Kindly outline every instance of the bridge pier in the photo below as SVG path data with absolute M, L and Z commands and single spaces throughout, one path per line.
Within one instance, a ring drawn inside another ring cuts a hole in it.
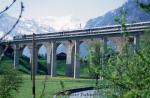
M 103 37 L 102 40 L 102 48 L 101 46 L 102 50 L 101 48 L 102 60 L 102 66 L 105 62 L 105 58 L 107 55 L 107 41 L 108 41 L 107 37 Z
M 39 72 L 38 71 L 38 49 L 36 44 L 35 49 L 35 57 L 34 55 L 35 59 L 35 73 Z M 32 46 L 28 46 L 29 49 L 31 54 L 30 61 L 31 67 L 31 71 L 32 71 L 32 64 L 33 52 L 33 47 Z M 31 73 L 32 73 L 32 72 L 31 72 Z
M 137 53 L 135 52 L 139 49 L 140 39 L 140 35 L 138 34 L 134 36 L 134 53 Z
M 51 49 L 52 51 L 51 47 L 51 43 L 48 43 L 47 48 L 47 74 L 50 75 L 51 75 Z
M 67 53 L 66 63 L 67 67 L 66 74 L 67 76 L 72 77 L 74 76 L 74 66 L 73 68 L 74 64 L 73 65 L 74 58 L 73 54 L 74 52 L 73 43 L 69 43 L 68 47 L 67 45 L 67 49 L 66 53 L 67 51 L 66 55 Z
M 19 54 L 20 50 L 19 47 L 16 43 L 16 45 L 14 45 L 14 69 L 17 69 L 19 64 L 19 56 L 20 52 Z
M 1 45 L 0 47 L 0 55 L 1 55 L 3 51 L 3 47 Z
M 57 76 L 56 75 L 56 46 L 57 46 L 55 41 L 54 40 L 51 44 L 52 49 L 51 52 L 51 77 Z
M 80 76 L 80 65 L 79 52 L 79 48 L 80 42 L 77 40 L 75 40 L 74 47 L 74 79 L 77 78 L 81 77 Z
M 105 56 L 107 52 L 107 41 L 108 41 L 107 37 L 103 37 L 102 39 L 103 43 L 102 49 L 103 47 L 102 51 L 104 57 Z

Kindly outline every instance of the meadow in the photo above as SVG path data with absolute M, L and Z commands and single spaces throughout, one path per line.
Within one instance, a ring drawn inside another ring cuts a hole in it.
M 51 78 L 50 75 L 46 75 L 46 60 L 41 58 L 38 62 L 38 74 L 36 76 L 36 98 L 40 98 L 40 96 L 42 92 L 44 85 L 45 78 L 46 78 L 44 94 L 44 98 L 52 98 L 52 96 L 61 91 L 71 89 L 77 88 L 92 87 L 95 85 L 95 82 L 92 82 L 95 80 L 89 79 L 88 78 L 88 77 L 86 65 L 82 65 L 81 68 L 81 78 L 77 79 L 72 79 L 74 78 L 65 76 L 65 61 L 57 61 L 57 77 L 55 77 Z M 21 74 L 23 81 L 23 82 L 18 92 L 14 94 L 15 98 L 31 98 L 32 96 L 32 84 L 30 72 L 31 66 L 29 63 L 29 59 L 25 57 L 21 57 L 20 60 L 20 66 L 19 64 L 18 69 Z M 11 65 L 12 68 L 13 64 L 13 57 L 9 56 L 7 56 L 3 58 L 3 59 L 0 63 L 0 69 L 3 70 L 8 69 L 6 68 L 11 67 L 7 65 Z M 61 80 L 64 84 L 64 89 L 62 89 L 60 82 Z
M 64 85 L 64 86 L 66 90 L 76 88 L 89 87 L 94 86 L 94 84 L 93 80 L 87 79 L 75 79 L 63 77 L 57 77 L 51 78 L 48 76 L 46 77 L 48 77 L 46 81 L 46 84 L 44 94 L 44 98 L 52 98 L 53 96 L 54 95 L 59 92 L 62 91 L 61 84 L 60 86 L 60 81 L 63 81 Z M 31 79 L 29 75 L 24 75 L 23 78 L 23 83 L 18 93 L 15 94 L 15 98 L 32 98 L 32 83 Z M 40 96 L 42 92 L 44 85 L 45 76 L 43 75 L 41 76 L 36 76 L 36 98 L 40 98 Z

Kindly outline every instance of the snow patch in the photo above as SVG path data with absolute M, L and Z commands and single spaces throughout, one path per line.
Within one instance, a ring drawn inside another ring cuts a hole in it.
M 79 19 L 75 18 L 71 16 L 57 17 L 51 16 L 47 16 L 49 17 L 42 18 L 38 20 L 40 24 L 41 22 L 42 25 L 46 25 L 49 26 L 53 28 L 57 31 L 72 30 L 76 29 L 80 29 L 85 26 L 85 23 L 83 22 Z

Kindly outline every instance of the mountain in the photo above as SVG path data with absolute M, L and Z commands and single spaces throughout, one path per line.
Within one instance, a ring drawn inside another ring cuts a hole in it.
M 39 34 L 52 32 L 56 31 L 51 27 L 46 25 L 44 25 L 32 19 L 21 19 L 15 28 L 10 34 L 9 36 L 13 37 L 13 36 L 22 34 L 21 35 L 27 34 L 26 35 L 34 33 Z M 0 15 L 0 32 L 1 32 L 0 34 L 2 35 L 2 31 L 4 33 L 8 32 L 9 28 L 10 30 L 11 28 L 17 19 L 13 17 L 8 15 L 9 14 L 4 14 Z
M 24 34 L 28 34 L 26 35 L 36 33 L 37 34 L 41 34 L 53 32 L 55 31 L 52 27 L 45 25 L 42 24 L 32 19 L 22 19 L 21 21 L 16 28 L 16 31 L 19 33 Z
M 84 26 L 85 23 L 81 22 L 82 21 L 78 19 L 71 16 L 57 17 L 51 16 L 47 16 L 49 17 L 45 17 L 38 20 L 41 24 L 50 26 L 51 27 L 55 29 L 55 31 L 61 31 L 72 30 L 81 28 L 81 24 Z
M 150 21 L 150 14 L 148 14 L 148 13 L 141 9 L 136 5 L 135 0 L 128 0 L 127 2 L 120 7 L 112 11 L 110 11 L 103 16 L 100 16 L 89 20 L 86 25 L 85 28 L 97 27 L 101 26 L 105 26 L 117 24 L 114 20 L 115 16 L 120 16 L 120 13 L 121 9 L 126 9 L 127 11 L 127 13 L 126 22 L 129 23 L 137 22 Z M 140 0 L 140 2 L 142 2 L 146 4 L 150 3 L 150 0 Z
M 13 36 L 23 34 L 21 35 L 28 34 L 26 35 L 34 33 L 39 34 L 40 32 L 40 34 L 53 32 L 57 31 L 61 31 L 72 30 L 81 28 L 81 21 L 78 19 L 74 18 L 70 16 L 59 17 L 47 16 L 49 17 L 42 18 L 38 20 L 22 18 L 15 28 L 11 33 L 10 36 Z M 16 20 L 17 19 L 7 14 L 3 14 L 1 15 L 0 16 L 0 32 L 8 32 L 8 30 L 12 27 Z M 84 24 L 86 23 L 82 23 L 82 25 Z
M 14 22 L 15 22 L 15 18 L 13 17 L 11 17 L 7 14 L 4 14 L 0 15 L 0 36 L 4 35 L 5 32 L 9 32 L 7 31 L 12 27 Z M 8 40 L 12 39 L 13 34 L 11 33 L 9 36 L 10 39 Z
M 32 19 L 23 19 L 25 18 L 21 19 L 13 31 L 7 36 L 6 37 L 5 39 L 8 40 L 12 40 L 13 38 L 13 36 L 20 35 L 24 35 L 24 34 L 28 35 L 33 33 L 40 34 L 52 32 L 56 31 L 51 27 L 47 25 L 42 24 Z M 9 14 L 4 14 L 0 15 L 0 37 L 1 37 L 12 27 L 16 20 L 17 19 L 13 17 L 8 15 Z M 29 57 L 30 55 L 30 53 L 26 47 L 23 52 L 23 54 Z M 46 50 L 43 46 L 42 48 L 39 52 L 41 53 L 39 54 L 45 54 L 46 52 Z
M 12 40 L 13 38 L 13 36 L 18 35 L 30 34 L 34 33 L 39 34 L 40 32 L 40 34 L 52 32 L 59 31 L 68 30 L 79 29 L 81 23 L 79 19 L 74 18 L 70 16 L 60 17 L 54 17 L 50 16 L 48 17 L 42 18 L 38 20 L 28 19 L 23 18 L 19 23 L 20 24 L 17 24 L 16 28 L 12 31 L 10 35 L 7 36 L 7 41 L 8 39 Z M 12 27 L 16 20 L 17 19 L 13 17 L 8 15 L 9 14 L 4 14 L 0 16 L 0 37 Z M 67 52 L 64 50 L 66 50 L 64 46 L 61 44 L 57 49 L 57 53 L 63 52 Z M 28 48 L 25 48 L 23 52 L 23 54 L 29 57 L 30 57 L 30 52 Z M 39 49 L 39 53 L 44 55 L 46 52 L 46 50 L 44 46 L 43 46 Z M 81 52 L 84 56 L 84 52 L 83 53 L 82 51 L 84 51 L 84 50 L 84 46 L 80 45 L 83 47 L 81 51 Z

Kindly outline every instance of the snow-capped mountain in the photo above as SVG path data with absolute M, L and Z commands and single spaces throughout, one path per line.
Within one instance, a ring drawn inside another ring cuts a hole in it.
M 70 16 L 60 17 L 56 17 L 48 16 L 50 17 L 46 17 L 35 21 L 36 20 L 30 19 L 24 19 L 26 18 L 21 19 L 21 20 L 17 25 L 15 29 L 11 32 L 12 33 L 5 38 L 13 40 L 13 36 L 18 35 L 22 35 L 26 34 L 26 35 L 34 33 L 38 34 L 47 33 L 58 31 L 64 31 L 69 30 L 78 29 L 82 27 L 84 26 L 84 22 L 83 24 L 79 19 L 76 19 Z M 0 16 L 0 38 L 5 32 L 9 32 L 7 31 L 12 27 L 16 20 L 16 18 L 12 17 L 7 14 L 4 14 Z M 65 48 L 62 44 L 59 48 L 58 46 L 57 53 L 64 52 L 65 52 Z M 45 46 L 44 48 L 43 45 L 39 51 L 40 54 L 45 54 L 46 52 Z M 29 50 L 26 47 L 23 53 L 24 54 L 26 54 L 26 56 L 30 56 Z M 84 50 L 83 48 L 82 50 Z M 82 23 L 82 26 L 81 25 Z
M 32 19 L 21 19 L 20 21 L 15 28 L 10 34 L 10 36 L 21 35 L 19 34 L 23 35 L 26 34 L 26 35 L 35 33 L 37 34 L 48 33 L 56 31 L 51 27 L 47 25 L 43 25 L 42 23 L 42 25 L 38 22 Z M 8 30 L 12 27 L 16 20 L 17 19 L 13 17 L 8 15 L 9 14 L 4 14 L 0 16 L 0 31 L 6 33 L 4 32 L 8 32 Z
M 14 38 L 12 37 L 18 35 L 22 35 L 26 34 L 27 35 L 35 33 L 37 34 L 48 33 L 56 31 L 51 27 L 49 25 L 45 25 L 38 22 L 32 19 L 21 19 L 13 31 L 8 35 L 7 35 L 5 39 L 7 40 L 11 40 Z M 13 17 L 8 15 L 9 14 L 4 14 L 0 16 L 0 37 L 2 37 L 7 31 L 8 33 L 9 28 L 10 30 L 11 28 L 15 22 L 16 20 L 17 19 Z M 24 52 L 22 53 L 25 55 L 29 57 L 30 55 L 30 51 L 29 53 L 28 49 L 25 48 Z M 46 52 L 46 51 L 43 47 L 40 51 L 41 54 L 45 54 Z
M 80 20 L 76 18 L 69 16 L 59 17 L 47 16 L 49 17 L 42 18 L 38 20 L 40 24 L 41 23 L 43 25 L 47 25 L 55 29 L 55 31 L 63 31 L 70 30 L 79 29 L 83 27 L 84 27 L 85 23 L 84 23 Z
M 10 35 L 10 36 L 21 35 L 19 34 L 23 35 L 26 34 L 26 35 L 35 33 L 38 34 L 48 33 L 58 31 L 63 31 L 70 30 L 79 29 L 83 27 L 84 27 L 85 23 L 82 22 L 78 19 L 74 18 L 70 16 L 60 17 L 56 17 L 50 16 L 48 17 L 42 18 L 38 20 L 23 18 L 22 18 Z M 4 14 L 0 16 L 0 31 L 2 32 L 6 32 L 12 27 L 16 20 L 17 19 L 13 17 L 8 15 L 9 14 Z
M 16 28 L 16 31 L 21 34 L 28 34 L 26 35 L 35 33 L 37 34 L 40 34 L 54 32 L 55 30 L 51 27 L 46 25 L 42 25 L 36 21 L 32 19 L 22 19 L 21 21 Z

